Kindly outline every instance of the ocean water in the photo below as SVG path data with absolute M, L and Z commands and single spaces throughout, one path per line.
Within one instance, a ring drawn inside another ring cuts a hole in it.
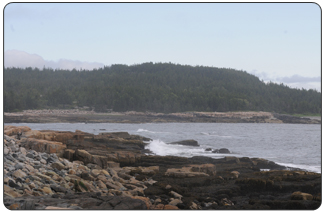
M 79 130 L 95 134 L 103 132 L 117 132 L 122 131 L 147 137 L 154 139 L 145 147 L 151 150 L 154 154 L 163 156 L 170 155 L 186 157 L 199 156 L 206 156 L 216 158 L 221 158 L 229 154 L 222 154 L 205 151 L 206 148 L 218 149 L 223 148 L 230 149 L 230 156 L 243 157 L 254 157 L 267 159 L 288 167 L 294 167 L 303 169 L 314 172 L 321 173 L 321 125 L 297 124 L 244 123 L 154 123 L 132 124 L 108 123 L 48 123 L 44 124 L 32 123 L 7 123 L 4 125 L 27 126 L 34 130 L 51 130 L 72 131 Z M 179 145 L 170 145 L 169 142 L 191 139 L 197 140 L 200 145 L 199 147 L 194 147 Z

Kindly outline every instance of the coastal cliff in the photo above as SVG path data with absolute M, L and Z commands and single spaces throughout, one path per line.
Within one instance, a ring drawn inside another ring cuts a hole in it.
M 285 167 L 264 159 L 243 157 L 239 158 L 229 155 L 221 159 L 216 159 L 205 157 L 197 157 L 187 158 L 181 157 L 148 155 L 145 149 L 145 142 L 151 139 L 135 135 L 131 135 L 126 132 L 106 133 L 95 135 L 79 131 L 72 132 L 62 131 L 41 131 L 33 130 L 26 126 L 17 127 L 11 126 L 4 126 L 4 205 L 10 209 L 82 209 L 95 210 L 120 209 L 124 210 L 131 209 L 187 209 L 317 209 L 321 204 L 321 174 Z

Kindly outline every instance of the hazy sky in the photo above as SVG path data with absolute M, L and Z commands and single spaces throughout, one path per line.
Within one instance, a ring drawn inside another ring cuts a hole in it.
M 169 62 L 180 64 L 197 65 L 232 68 L 246 71 L 255 75 L 266 81 L 282 82 L 293 87 L 314 88 L 321 91 L 321 9 L 317 4 L 311 3 L 11 3 L 4 8 L 4 42 L 5 66 L 26 66 L 64 68 L 92 68 L 114 64 L 139 64 L 145 62 Z

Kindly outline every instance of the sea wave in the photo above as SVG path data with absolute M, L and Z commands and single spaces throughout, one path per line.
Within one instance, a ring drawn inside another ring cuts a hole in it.
M 148 143 L 145 148 L 150 150 L 153 154 L 161 156 L 176 156 L 183 157 L 204 156 L 214 158 L 223 158 L 227 156 L 242 157 L 242 155 L 237 153 L 232 152 L 231 154 L 221 154 L 217 153 L 217 154 L 211 152 L 205 151 L 205 148 L 201 147 L 195 147 L 182 145 L 170 144 L 166 143 L 161 140 L 157 139 Z M 297 168 L 312 172 L 321 173 L 321 166 L 315 166 L 305 165 L 286 163 L 276 163 L 283 166 L 284 166 L 288 168 Z
M 203 135 L 215 137 L 226 138 L 233 138 L 233 136 L 227 135 L 220 135 L 206 132 L 202 132 L 199 134 Z
M 191 157 L 197 155 L 201 155 L 205 152 L 203 148 L 199 147 L 194 147 L 181 145 L 171 144 L 166 143 L 158 139 L 150 142 L 145 148 L 150 150 L 152 152 L 157 155 L 164 156 L 170 155 L 174 156 Z
M 204 156 L 214 158 L 223 158 L 227 156 L 232 156 L 237 157 L 241 156 L 240 154 L 232 153 L 231 154 L 213 153 L 209 151 L 205 151 L 206 147 L 207 146 L 202 146 L 198 147 L 190 146 L 175 144 L 169 144 L 164 142 L 164 141 L 158 139 L 152 141 L 148 143 L 145 148 L 150 150 L 153 154 L 161 156 L 172 156 L 187 157 L 200 156 Z
M 139 128 L 141 129 L 139 129 L 135 132 L 142 133 L 140 132 L 151 133 L 155 133 L 153 134 L 160 133 L 169 133 L 167 132 L 162 132 L 152 131 L 145 129 Z
M 299 164 L 283 163 L 277 163 L 277 164 L 288 167 L 289 169 L 289 167 L 293 168 L 297 168 L 305 170 L 310 172 L 321 173 L 321 166 L 317 166 L 305 165 Z

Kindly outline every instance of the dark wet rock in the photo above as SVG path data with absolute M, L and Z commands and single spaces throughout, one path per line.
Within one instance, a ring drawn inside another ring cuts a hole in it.
M 230 151 L 229 150 L 225 148 L 221 148 L 220 150 L 219 148 L 219 153 L 230 153 Z
M 9 186 L 13 188 L 20 189 L 21 189 L 21 186 L 17 184 L 17 183 L 12 180 L 9 180 L 8 183 Z
M 222 149 L 218 149 L 212 150 L 212 153 L 218 153 L 227 154 L 231 152 L 226 148 L 220 148 Z
M 148 187 L 145 194 L 151 196 L 159 196 L 166 195 L 172 198 L 165 188 L 167 184 L 178 193 L 183 196 L 182 200 L 182 204 L 176 205 L 182 209 L 203 208 L 216 209 L 276 209 L 283 208 L 288 209 L 297 207 L 298 203 L 291 201 L 291 194 L 296 191 L 300 190 L 313 196 L 321 193 L 320 184 L 321 175 L 317 174 L 300 171 L 287 171 L 284 166 L 274 165 L 269 161 L 258 159 L 229 157 L 222 159 L 215 159 L 200 156 L 187 159 L 187 161 L 183 160 L 183 163 L 211 163 L 216 165 L 217 171 L 217 177 L 202 176 L 191 179 L 186 177 L 176 178 L 172 176 L 167 176 L 159 173 L 152 177 L 159 182 Z M 177 167 L 182 166 L 180 162 L 182 159 L 177 161 L 174 157 L 173 160 L 169 160 L 167 164 L 160 164 L 160 170 L 166 170 L 161 167 Z M 301 203 L 301 208 L 317 208 L 320 204 L 320 198 L 314 199 L 307 204 Z M 145 162 L 147 164 L 154 165 L 153 157 L 146 157 Z M 259 172 L 258 163 L 262 164 L 263 168 L 275 171 Z M 204 203 L 212 202 L 209 197 L 214 197 L 213 201 L 216 203 L 206 204 Z M 199 199 L 198 203 L 193 201 L 191 197 Z M 239 173 L 236 177 L 232 173 Z M 152 160 L 150 164 L 148 160 Z
M 34 157 L 35 156 L 31 153 L 27 153 L 26 156 L 26 157 L 31 158 L 33 159 Z
M 290 115 L 284 114 L 273 113 L 274 118 L 275 118 L 282 121 L 284 123 L 288 123 L 305 124 L 319 124 L 322 122 L 319 120 L 313 119 L 302 117 L 298 117 Z
M 56 206 L 56 209 L 63 208 L 77 209 L 100 210 L 107 210 L 111 209 L 118 210 L 143 210 L 147 209 L 145 202 L 141 200 L 128 197 L 101 196 L 98 196 L 96 193 L 86 192 L 85 193 L 73 194 L 65 195 L 60 198 L 54 198 L 51 196 L 49 197 L 45 196 L 41 198 L 33 197 L 34 196 L 27 197 L 23 197 L 12 199 L 4 197 L 4 204 L 8 207 L 14 204 L 18 204 L 18 209 L 44 209 L 51 206 L 51 207 Z
M 200 146 L 198 143 L 198 141 L 191 139 L 189 140 L 185 140 L 168 143 L 171 144 L 176 144 L 190 146 Z
M 18 159 L 18 154 L 14 153 L 11 155 L 16 159 Z
M 46 159 L 47 164 L 48 163 L 52 163 L 56 162 L 56 159 L 51 157 L 50 157 Z
M 7 150 L 4 156 L 4 205 L 10 210 L 15 209 L 26 210 L 48 209 L 52 210 L 63 209 L 105 210 L 110 209 L 132 210 L 157 209 L 183 209 L 187 210 L 210 209 L 216 210 L 235 209 L 259 210 L 264 209 L 317 209 L 321 204 L 321 195 L 322 189 L 321 174 L 314 173 L 296 169 L 288 169 L 266 159 L 228 156 L 218 159 L 200 156 L 189 158 L 170 156 L 162 156 L 144 155 L 134 148 L 134 144 L 140 149 L 141 141 L 127 140 L 127 134 L 119 132 L 120 138 L 116 135 L 101 135 L 95 144 L 89 143 L 94 135 L 77 132 L 77 135 L 57 133 L 53 131 L 45 134 L 48 138 L 54 139 L 53 135 L 62 136 L 58 139 L 71 138 L 69 146 L 74 149 L 65 150 L 68 159 L 60 158 L 55 154 L 47 153 L 40 153 L 30 149 L 25 153 L 31 155 L 21 164 L 18 159 L 23 154 L 23 148 L 13 152 L 7 145 L 17 146 L 15 138 L 5 137 L 4 146 Z M 126 149 L 114 148 L 106 144 L 110 138 L 114 142 L 120 141 Z M 24 138 L 18 142 L 24 142 Z M 130 149 L 126 148 L 129 143 Z
M 147 141 L 151 141 L 152 139 L 142 136 L 138 135 L 131 135 L 127 132 L 111 132 L 109 133 L 99 133 L 99 135 L 104 135 L 110 138 L 122 138 L 128 140 L 136 140 Z
M 89 181 L 94 181 L 95 179 L 95 178 L 91 176 L 89 172 L 83 171 L 80 176 L 81 178 Z
M 50 187 L 53 191 L 57 192 L 61 192 L 64 193 L 67 191 L 67 188 L 65 188 L 59 185 L 51 184 Z
M 151 150 L 147 149 L 145 149 L 140 151 L 142 152 L 140 153 L 145 154 L 154 154 Z

